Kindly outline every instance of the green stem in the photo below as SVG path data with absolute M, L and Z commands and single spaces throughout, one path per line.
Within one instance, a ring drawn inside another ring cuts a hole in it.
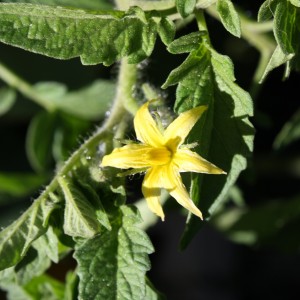
M 32 86 L 32 85 L 27 82 L 7 68 L 3 63 L 0 63 L 0 78 L 10 86 L 16 89 L 27 98 L 30 99 L 50 112 L 54 110 L 54 106 L 52 106 L 50 102 L 43 100 L 43 99 L 35 90 Z
M 108 117 L 100 128 L 88 139 L 80 146 L 78 150 L 73 153 L 63 166 L 57 173 L 55 177 L 45 190 L 41 195 L 40 198 L 47 196 L 57 188 L 58 184 L 57 178 L 66 176 L 79 161 L 82 156 L 86 151 L 90 151 L 96 148 L 102 139 L 103 140 L 109 136 L 111 131 L 113 131 L 115 126 L 120 125 L 123 129 L 124 125 L 123 120 L 128 118 L 128 116 L 125 107 L 130 107 L 131 111 L 133 111 L 135 102 L 132 96 L 132 91 L 135 83 L 134 79 L 135 77 L 128 73 L 132 71 L 136 72 L 136 66 L 133 64 L 134 68 L 128 66 L 127 62 L 123 60 L 120 66 L 120 71 L 118 83 L 119 88 L 114 101 L 112 108 Z
M 201 9 L 196 9 L 195 12 L 195 14 L 199 31 L 207 31 L 207 27 L 205 18 L 204 13 L 205 12 Z
M 137 65 L 135 64 L 129 64 L 125 58 L 121 60 L 119 72 L 119 77 L 116 97 L 122 99 L 120 102 L 128 112 L 129 112 L 133 115 L 135 115 L 138 109 L 138 105 L 135 98 L 133 97 L 134 89 L 136 84 L 137 78 Z
M 79 149 L 74 152 L 71 156 L 65 163 L 62 168 L 58 171 L 56 175 L 50 184 L 46 188 L 39 198 L 43 198 L 50 194 L 50 193 L 54 192 L 58 185 L 58 178 L 66 176 L 74 167 L 80 160 L 81 156 L 86 152 L 84 151 L 90 150 L 94 148 L 98 145 L 100 141 L 106 138 L 109 134 L 108 132 L 113 129 L 113 126 L 120 122 L 120 117 L 118 113 L 113 111 L 110 116 L 103 125 L 103 126 L 98 129 L 92 136 L 81 145 Z M 115 108 L 118 106 L 114 106 Z

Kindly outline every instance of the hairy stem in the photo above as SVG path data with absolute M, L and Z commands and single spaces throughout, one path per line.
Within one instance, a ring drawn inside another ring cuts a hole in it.
M 129 66 L 125 60 L 121 61 L 118 85 L 119 87 L 111 110 L 103 124 L 99 129 L 76 150 L 57 173 L 52 181 L 41 195 L 40 198 L 43 198 L 56 189 L 58 185 L 57 178 L 66 176 L 79 161 L 83 154 L 87 151 L 93 151 L 97 147 L 101 140 L 103 140 L 111 136 L 111 132 L 115 129 L 120 136 L 120 130 L 124 133 L 124 121 L 121 121 L 128 118 L 128 116 L 126 108 L 132 112 L 137 109 L 137 105 L 132 96 L 132 91 L 135 84 L 136 72 L 136 65 Z M 122 127 L 119 131 L 117 130 L 118 126 Z M 131 72 L 135 73 L 132 76 Z
M 127 59 L 123 58 L 121 62 L 119 72 L 119 76 L 117 88 L 117 93 L 115 97 L 120 98 L 120 102 L 123 106 L 125 110 L 129 112 L 133 115 L 135 115 L 138 109 L 138 105 L 133 95 L 137 79 L 137 65 L 135 64 L 128 64 Z

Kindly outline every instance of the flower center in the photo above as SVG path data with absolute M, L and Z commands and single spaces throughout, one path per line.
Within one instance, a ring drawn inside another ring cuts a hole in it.
M 166 147 L 162 147 L 158 148 L 153 148 L 147 153 L 147 157 L 146 159 L 150 161 L 152 165 L 164 165 L 169 163 L 172 157 L 172 152 Z

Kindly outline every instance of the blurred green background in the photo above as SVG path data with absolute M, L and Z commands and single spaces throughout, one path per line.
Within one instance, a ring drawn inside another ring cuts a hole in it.
M 170 201 L 167 204 L 168 211 L 166 221 L 149 229 L 149 234 L 156 250 L 151 256 L 152 266 L 149 276 L 154 285 L 170 299 L 238 300 L 243 299 L 295 299 L 300 282 L 300 241 L 299 237 L 300 217 L 300 128 L 298 87 L 300 82 L 300 74 L 293 72 L 288 80 L 282 82 L 283 68 L 278 68 L 271 73 L 266 80 L 258 89 L 254 98 L 255 116 L 252 121 L 256 129 L 254 153 L 247 170 L 242 173 L 235 188 L 231 192 L 224 208 L 203 228 L 185 251 L 179 252 L 179 244 L 185 220 L 178 212 L 176 204 Z M 48 115 L 44 109 L 17 92 L 16 100 L 8 112 L 0 116 L 0 135 L 1 139 L 0 158 L 0 224 L 2 228 L 17 218 L 31 203 L 51 178 L 55 169 L 55 163 L 62 161 L 100 124 L 104 115 L 89 120 L 61 111 Z M 82 66 L 79 60 L 61 61 L 30 53 L 0 43 L 0 60 L 16 74 L 31 84 L 53 81 L 63 83 L 72 91 L 78 90 L 91 84 L 98 79 L 106 79 L 115 82 L 118 69 L 117 65 L 107 68 L 100 66 Z M 230 36 L 217 21 L 207 18 L 213 45 L 220 53 L 229 55 L 235 64 L 235 72 L 237 83 L 247 90 L 251 88 L 253 74 L 258 60 L 258 53 L 246 42 Z M 158 42 L 155 52 L 146 62 L 142 63 L 140 82 L 149 82 L 157 86 L 161 85 L 172 68 L 178 66 L 185 56 L 172 56 L 166 52 L 163 45 Z M 55 266 L 49 271 L 59 278 L 64 278 L 65 267 L 73 267 L 73 262 L 70 258 L 59 266 Z M 249 15 L 255 17 L 260 3 L 248 3 L 242 0 L 240 4 Z M 34 163 L 30 157 L 30 145 L 39 148 L 40 161 Z M 174 89 L 169 89 L 166 93 L 170 104 L 174 98 Z M 139 189 L 139 178 L 133 184 L 130 189 L 133 193 Z M 7 93 L 5 83 L 0 80 L 0 90 Z

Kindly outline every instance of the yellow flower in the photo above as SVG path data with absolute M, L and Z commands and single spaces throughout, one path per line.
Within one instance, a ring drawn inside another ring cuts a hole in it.
M 161 188 L 166 189 L 177 202 L 185 208 L 202 219 L 202 214 L 191 199 L 181 179 L 180 172 L 192 172 L 214 174 L 227 174 L 223 171 L 209 162 L 183 144 L 184 141 L 191 130 L 202 114 L 208 108 L 205 106 L 199 106 L 183 113 L 178 116 L 162 133 L 149 112 L 148 107 L 150 102 L 146 102 L 138 111 L 134 119 L 134 126 L 137 138 L 142 143 L 134 144 L 129 144 L 120 148 L 114 149 L 112 153 L 103 157 L 101 166 L 108 166 L 125 169 L 134 168 L 137 173 L 146 168 L 146 173 L 142 185 L 142 191 L 145 198 L 150 209 L 164 220 L 164 215 L 160 201 Z

